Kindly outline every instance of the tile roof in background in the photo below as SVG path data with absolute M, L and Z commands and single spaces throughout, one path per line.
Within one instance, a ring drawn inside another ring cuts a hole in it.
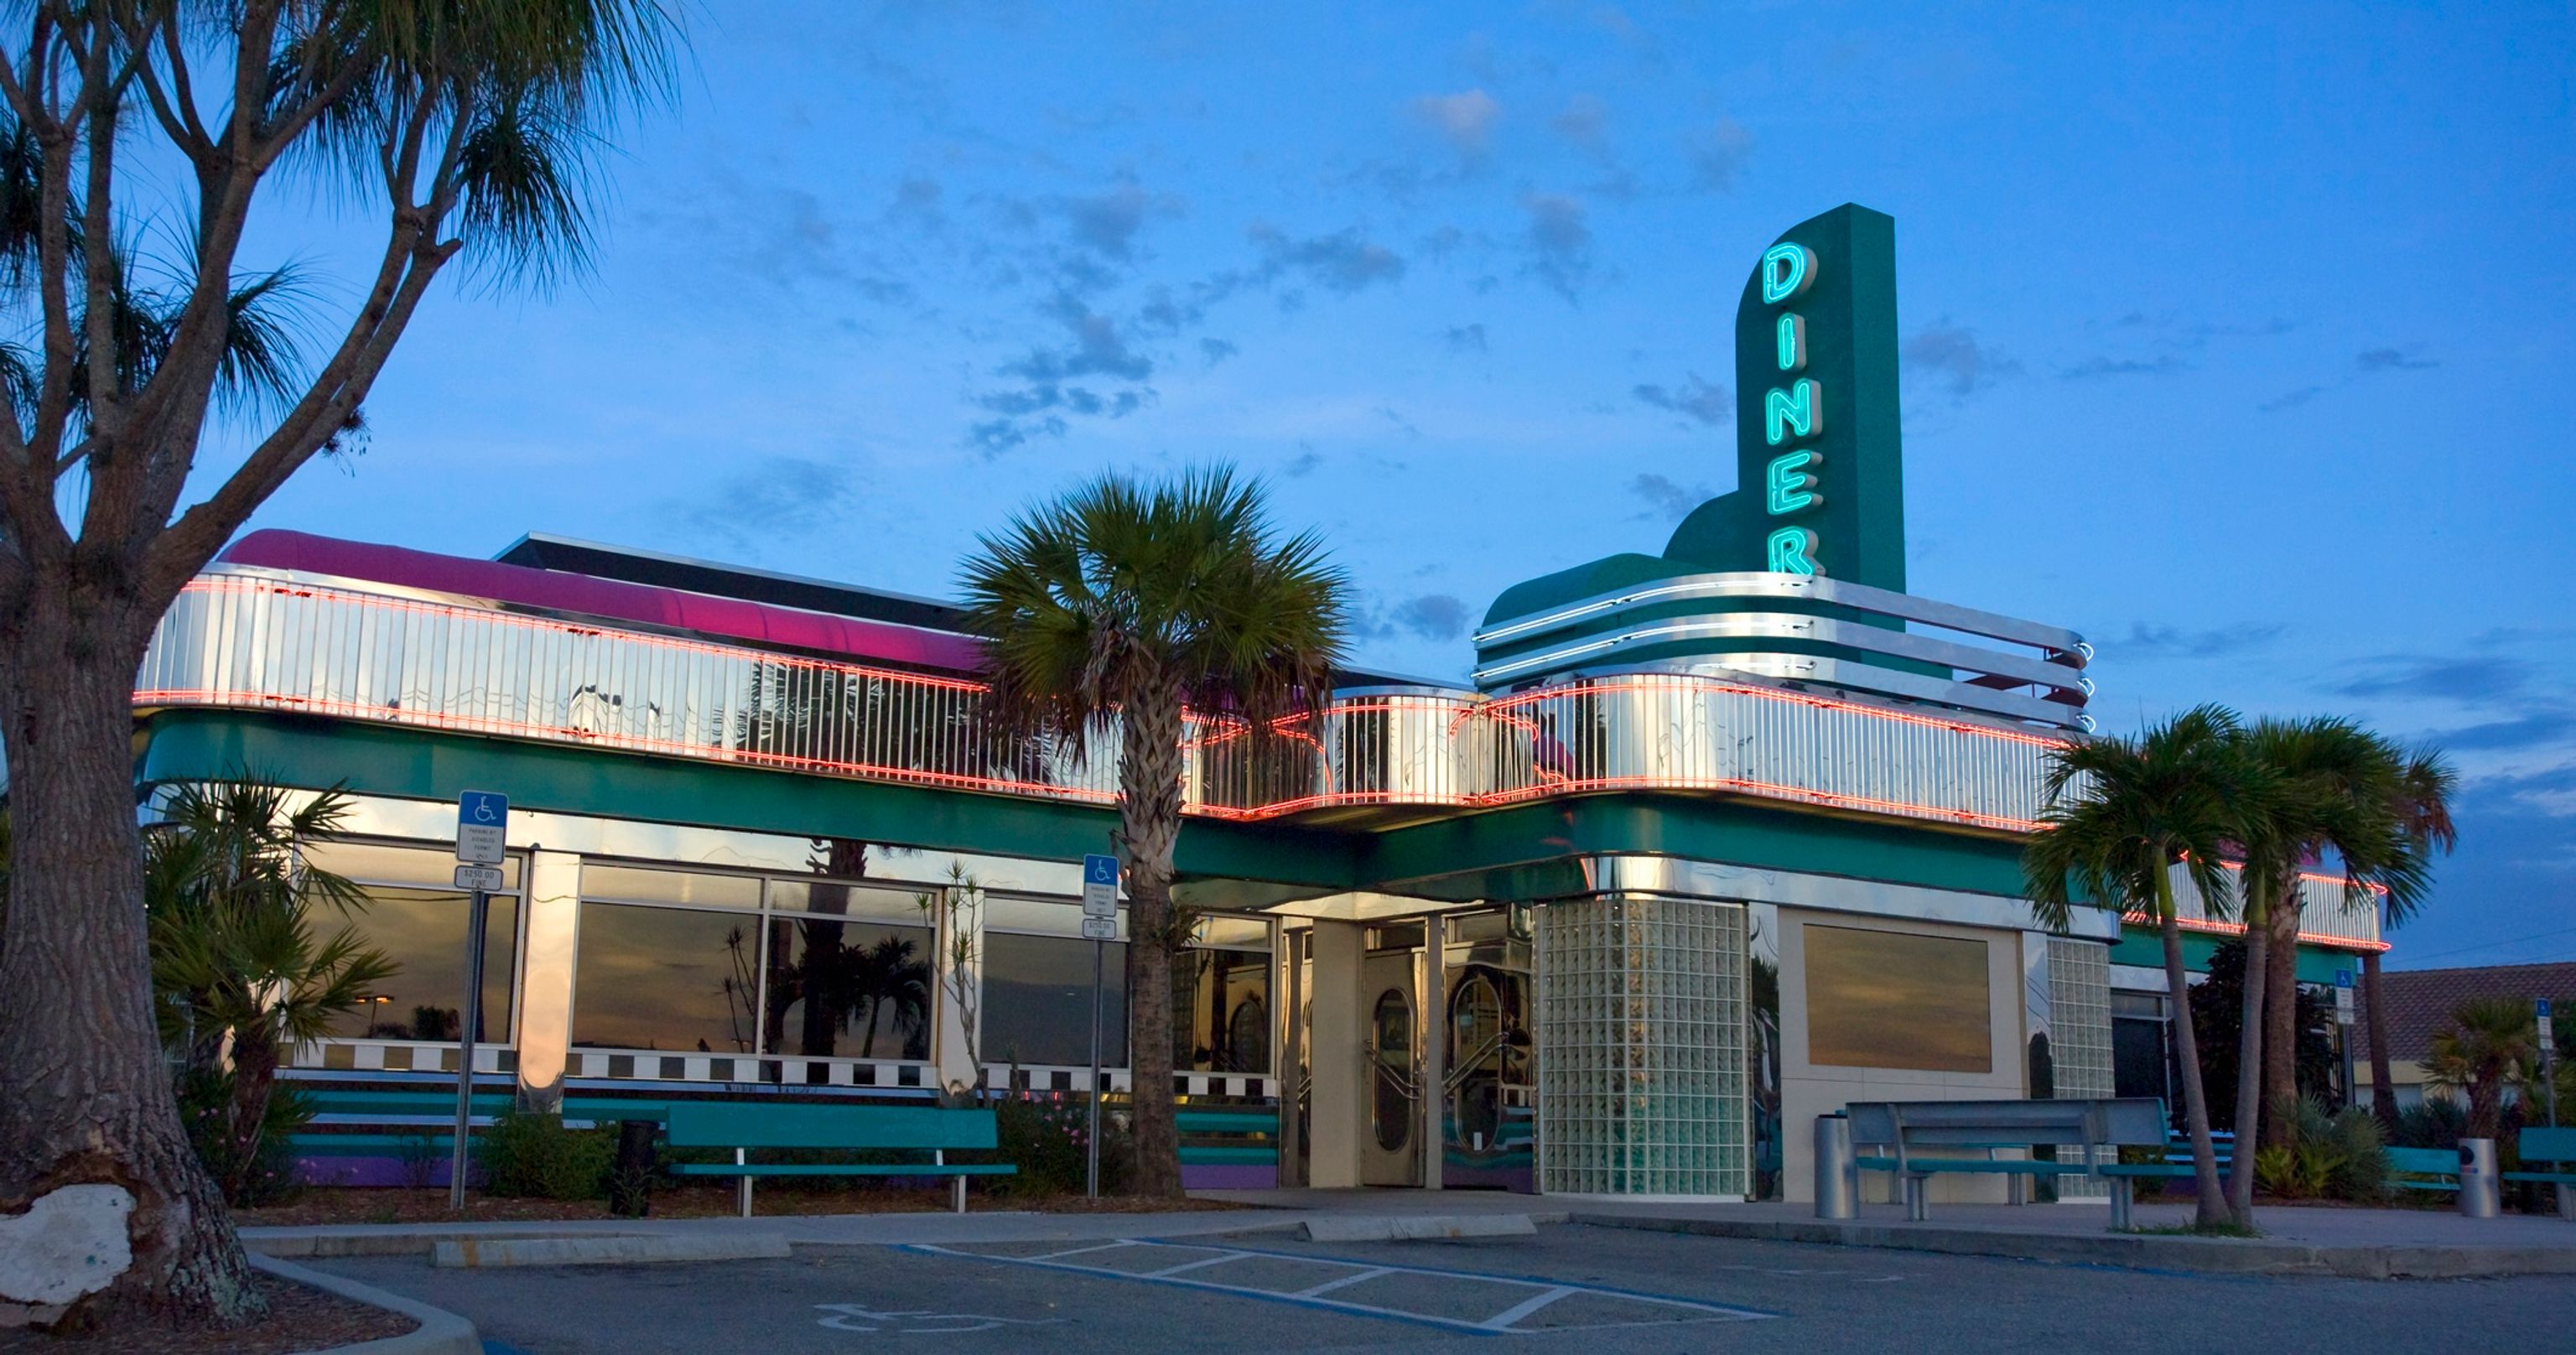
M 2422 1061 L 2429 1053 L 2432 1037 L 2447 1025 L 2452 1012 L 2467 1000 L 2492 997 L 2549 998 L 2576 1008 L 2576 962 L 2382 972 L 2380 983 L 2387 1012 L 2391 1056 L 2398 1060 Z M 2367 1027 L 2356 1024 L 2356 1057 L 2368 1058 Z

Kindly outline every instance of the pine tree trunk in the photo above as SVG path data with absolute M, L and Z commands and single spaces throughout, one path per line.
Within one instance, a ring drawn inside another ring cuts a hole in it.
M 2271 902 L 2267 923 L 2262 1040 L 2261 1095 L 2257 1110 L 2263 1118 L 2262 1145 L 2288 1147 L 2293 1123 L 2288 1111 L 2296 1100 L 2297 1000 L 2296 962 L 2301 900 L 2295 874 L 2285 895 Z M 2248 989 L 2252 990 L 2255 938 L 2248 932 Z
M 2370 950 L 2363 953 L 2362 998 L 2365 1005 L 2372 1080 L 2372 1113 L 2380 1124 L 2384 1139 L 2393 1142 L 2398 1125 L 2398 1113 L 2393 1084 L 2393 1060 L 2389 1050 L 2387 1021 L 2382 1001 L 2380 951 Z
M 1127 965 L 1130 1011 L 1129 1059 L 1134 1126 L 1135 1170 L 1131 1188 L 1140 1196 L 1174 1198 L 1182 1195 L 1172 1071 L 1171 945 L 1173 860 L 1180 823 L 1182 706 L 1177 692 L 1138 692 L 1123 706 L 1120 812 L 1129 917 Z
M 2234 1141 L 2227 1184 L 2229 1206 L 2239 1224 L 2250 1227 L 2253 1223 L 2251 1199 L 2253 1188 L 2258 1131 L 2264 1123 L 2259 1085 L 2268 1042 L 2262 1019 L 2268 982 L 2269 928 L 2260 924 L 2247 927 L 2237 1072 Z M 2286 1118 L 2276 1113 L 2269 1118 L 2275 1128 Z
M 2173 1000 L 2172 1020 L 2179 1071 L 2183 1083 L 2186 1129 L 2192 1148 L 2196 1182 L 2197 1224 L 2209 1226 L 2227 1222 L 2228 1214 L 2222 1183 L 2216 1167 L 2209 1116 L 2188 998 L 2189 988 L 2183 958 L 2180 932 L 2169 900 L 2160 900 L 2160 922 L 2169 990 Z
M 153 617 L 138 615 L 132 600 L 91 592 L 62 568 L 39 571 L 6 628 L 9 646 L 0 680 L 0 712 L 4 712 L 13 849 L 6 937 L 0 940 L 0 1212 L 22 1211 L 33 1199 L 74 1183 L 114 1184 L 133 1194 L 133 1264 L 108 1289 L 78 1301 L 60 1325 L 77 1330 L 149 1316 L 191 1323 L 238 1323 L 264 1308 L 218 1191 L 187 1142 L 155 1033 L 133 774 L 132 682 Z

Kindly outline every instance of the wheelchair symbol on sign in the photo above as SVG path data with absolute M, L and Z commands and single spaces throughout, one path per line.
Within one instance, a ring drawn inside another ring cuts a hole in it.
M 891 1325 L 895 1334 L 959 1334 L 998 1329 L 1008 1325 L 1034 1326 L 1060 1324 L 1061 1318 L 1021 1319 L 971 1314 L 945 1314 L 922 1311 L 875 1311 L 858 1304 L 820 1304 L 815 1307 L 832 1315 L 818 1320 L 818 1325 L 830 1329 L 871 1334 Z

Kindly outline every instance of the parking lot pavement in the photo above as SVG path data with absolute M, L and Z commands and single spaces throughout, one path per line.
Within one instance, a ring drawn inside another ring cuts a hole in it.
M 2168 1351 L 2204 1345 L 2288 1352 L 2555 1349 L 2576 1325 L 2576 1278 L 2546 1277 L 2454 1283 L 2195 1276 L 1566 1226 L 1528 1237 L 1472 1243 L 1302 1244 L 1271 1235 L 1150 1241 L 806 1248 L 790 1260 L 659 1266 L 440 1272 L 413 1258 L 342 1259 L 315 1264 L 466 1314 L 496 1349 L 540 1355 L 717 1351 L 842 1352 L 880 1349 L 1116 1351 L 1455 1350 L 1503 1342 L 1548 1352 L 1977 1350 L 1981 1351 Z

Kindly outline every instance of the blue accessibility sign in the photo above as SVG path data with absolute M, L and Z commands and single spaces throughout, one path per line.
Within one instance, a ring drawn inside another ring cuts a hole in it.
M 1114 886 L 1118 883 L 1120 872 L 1118 859 L 1115 855 L 1089 854 L 1084 857 L 1083 871 L 1085 885 L 1104 884 Z
M 494 865 L 502 863 L 505 853 L 508 800 L 501 792 L 465 791 L 460 795 L 456 844 L 456 858 L 464 863 Z

